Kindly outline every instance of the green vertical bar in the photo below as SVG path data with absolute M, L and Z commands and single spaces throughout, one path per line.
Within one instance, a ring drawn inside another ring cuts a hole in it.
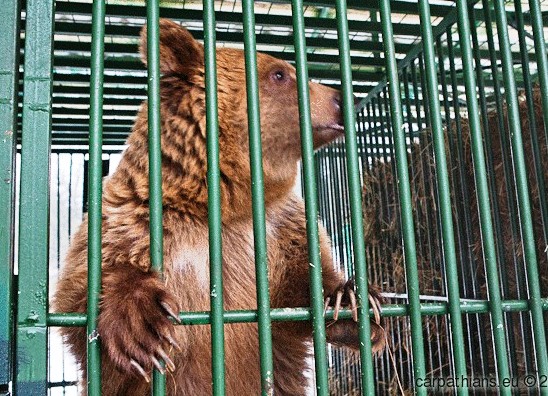
M 254 9 L 254 2 L 250 0 L 243 0 L 243 19 L 247 98 L 250 151 L 252 195 L 254 243 L 256 273 L 259 339 L 262 395 L 273 395 L 273 375 L 272 342 L 270 311 L 270 303 L 268 278 L 266 232 L 262 155 L 260 120 L 260 109 L 257 67 Z
M 415 112 L 412 111 L 411 106 L 410 85 L 412 88 L 412 83 L 409 79 L 409 75 L 408 66 L 405 66 L 402 71 L 404 88 L 404 92 L 406 115 L 406 121 L 408 138 L 413 141 L 414 137 L 413 122 L 413 118 L 414 114 L 419 112 L 418 107 Z M 400 372 L 404 373 L 408 373 L 409 377 L 412 378 L 411 374 L 412 367 L 412 363 L 411 359 L 402 359 L 402 351 L 399 351 L 399 360 L 403 361 L 407 360 L 407 367 L 404 369 L 400 363 Z M 411 178 L 421 170 L 410 168 L 411 174 Z M 398 320 L 397 324 L 398 338 L 403 337 L 399 334 L 401 331 L 401 325 Z M 419 237 L 420 239 L 420 230 L 417 230 Z M 414 65 L 411 65 L 412 69 L 414 69 Z M 410 337 L 407 334 L 405 337 L 406 338 Z M 414 96 L 416 91 L 413 90 Z M 398 159 L 401 157 L 397 157 Z M 401 197 L 400 200 L 401 203 Z
M 323 291 L 321 275 L 321 262 L 317 218 L 318 220 L 318 209 L 316 181 L 314 169 L 314 158 L 309 93 L 303 4 L 302 0 L 292 0 L 292 9 L 295 51 L 301 134 L 301 146 L 303 161 L 304 195 L 307 225 L 307 236 L 310 266 L 310 288 L 314 346 L 316 385 L 317 394 L 321 396 L 328 396 L 327 356 L 326 349 Z
M 11 358 L 14 350 L 13 345 L 13 275 L 15 212 L 15 160 L 17 137 L 17 108 L 19 73 L 20 1 L 13 0 L 6 3 L 4 7 L 0 7 L 0 18 L 3 22 L 0 26 L 0 46 L 3 50 L 3 55 L 0 59 L 0 388 L 7 387 L 9 382 L 13 380 L 12 362 Z
M 438 63 L 440 71 L 440 83 L 442 88 L 442 92 L 444 105 L 444 113 L 447 131 L 448 147 L 449 147 L 447 152 L 448 156 L 449 168 L 452 169 L 452 177 L 451 184 L 456 197 L 459 190 L 460 192 L 459 175 L 457 167 L 451 165 L 458 163 L 458 152 L 455 139 L 456 131 L 451 119 L 450 103 L 448 86 L 451 85 L 451 81 L 447 79 L 447 72 L 444 65 L 444 51 L 442 45 L 442 36 L 436 37 L 436 47 L 438 54 Z M 455 222 L 455 226 L 457 241 L 459 249 L 458 253 L 459 255 L 458 260 L 462 262 L 466 257 L 466 249 L 463 235 L 464 231 L 463 222 L 460 215 L 463 211 L 463 200 L 457 199 L 454 204 Z M 462 348 L 470 353 L 471 350 L 470 346 L 471 340 L 469 336 L 467 342 L 469 348 L 465 348 L 464 342 L 462 342 Z M 463 283 L 463 293 L 466 297 L 468 287 L 465 280 Z M 460 275 L 464 276 L 462 266 L 460 267 Z M 450 42 L 451 36 L 447 34 L 447 42 Z M 473 372 L 474 362 L 469 362 Z M 455 369 L 453 365 L 451 373 L 455 373 Z M 468 322 L 465 326 L 469 327 Z
M 492 21 L 489 0 L 482 0 L 482 5 L 484 9 L 485 26 L 487 35 L 487 40 L 493 80 L 493 86 L 498 129 L 500 142 L 499 144 L 503 159 L 510 159 L 512 155 L 510 148 L 509 135 L 507 132 L 507 123 L 504 116 L 505 112 L 504 107 L 500 84 L 497 55 L 495 46 Z M 506 206 L 510 219 L 510 234 L 512 239 L 519 239 L 518 211 L 515 193 L 515 186 L 513 166 L 510 160 L 505 160 L 503 163 L 506 193 Z M 520 259 L 515 251 L 513 253 L 513 263 L 517 278 L 521 279 L 525 277 L 523 273 L 521 264 L 519 263 Z M 522 297 L 525 292 L 522 283 L 518 283 L 518 296 Z M 525 346 L 527 352 L 534 345 L 527 332 L 525 341 L 531 340 L 531 342 Z
M 219 144 L 217 85 L 217 76 L 215 46 L 216 45 L 214 0 L 205 0 L 204 5 L 204 34 L 205 56 L 206 90 L 206 112 L 207 156 L 208 168 L 207 172 L 208 190 L 208 211 L 209 237 L 211 306 L 212 365 L 213 387 L 213 395 L 220 396 L 225 395 L 224 334 L 224 324 L 223 317 L 224 311 L 223 300 L 222 261 L 221 211 L 219 152 Z
M 533 32 L 534 44 L 537 62 L 537 66 L 541 89 L 542 104 L 543 114 L 548 114 L 548 63 L 546 47 L 546 41 L 544 37 L 543 17 L 539 0 L 529 0 L 531 24 Z M 545 137 L 548 141 L 548 123 L 544 123 Z
M 151 266 L 160 273 L 163 271 L 163 237 L 162 204 L 161 143 L 160 93 L 160 59 L 159 36 L 159 0 L 147 0 L 147 60 L 148 104 L 148 139 L 149 181 L 150 239 L 150 254 Z M 152 395 L 165 395 L 165 375 L 154 367 L 153 374 Z
M 407 159 L 407 150 L 405 138 L 403 131 L 403 121 L 399 81 L 396 64 L 391 17 L 390 0 L 380 0 L 381 22 L 383 30 L 383 39 L 387 69 L 387 76 L 389 83 L 392 122 L 394 139 L 395 157 L 397 169 L 404 250 L 406 267 L 407 283 L 410 316 L 414 374 L 415 380 L 426 378 L 424 347 L 420 309 L 420 294 L 418 276 L 415 240 L 410 187 Z M 417 394 L 426 395 L 426 387 L 420 387 L 414 390 Z
M 372 357 L 368 291 L 368 277 L 365 250 L 365 242 L 363 232 L 363 222 L 360 175 L 355 123 L 354 97 L 352 87 L 352 74 L 346 0 L 336 0 L 336 13 L 342 86 L 343 112 L 345 132 L 345 141 L 348 177 L 348 188 L 353 248 L 353 254 L 355 273 L 355 281 L 357 289 L 359 324 L 360 348 L 360 359 L 362 371 L 362 390 L 363 394 L 375 395 Z
M 516 20 L 523 74 L 523 83 L 525 91 L 528 119 L 528 126 L 530 134 L 531 145 L 533 154 L 534 166 L 539 191 L 546 191 L 545 177 L 542 165 L 542 159 L 538 142 L 539 142 L 537 123 L 538 122 L 535 107 L 531 80 L 528 49 L 526 39 L 526 33 L 521 2 L 518 0 L 514 1 L 516 16 Z M 543 234 L 545 246 L 548 246 L 548 212 L 546 200 L 548 197 L 544 194 L 539 194 L 539 199 L 542 221 L 544 225 Z M 534 343 L 532 338 L 530 329 L 522 329 L 523 339 L 521 343 L 521 347 L 526 356 L 533 356 Z M 523 289 L 526 287 L 525 282 L 521 281 L 518 289 L 517 298 L 522 299 L 524 295 Z M 534 362 L 527 360 L 525 363 L 525 372 L 534 372 Z M 522 323 L 526 321 L 529 315 L 520 312 L 519 317 Z M 524 280 L 523 270 L 520 267 L 520 272 L 516 271 L 519 279 Z
M 450 186 L 447 164 L 439 98 L 439 94 L 431 20 L 430 7 L 427 0 L 419 0 L 419 7 L 424 55 L 426 80 L 430 112 L 429 111 L 434 149 L 442 231 L 442 245 L 445 264 L 450 317 L 453 360 L 456 378 L 466 378 L 467 374 L 462 318 L 460 308 L 460 291 L 452 214 Z M 456 389 L 458 395 L 468 395 L 468 388 L 464 384 Z
M 521 59 L 523 70 L 523 83 L 525 92 L 529 122 L 528 126 L 530 131 L 531 143 L 533 154 L 534 164 L 539 191 L 546 191 L 545 177 L 548 177 L 544 173 L 542 165 L 542 155 L 538 144 L 539 140 L 537 126 L 537 117 L 535 110 L 533 93 L 529 63 L 529 57 L 525 32 L 524 19 L 521 2 L 514 0 L 515 5 L 517 29 L 519 39 Z M 539 194 L 539 201 L 542 219 L 544 225 L 543 234 L 545 246 L 548 246 L 548 205 L 547 201 L 548 197 L 546 194 Z
M 475 270 L 473 267 L 477 261 L 472 250 L 472 223 L 470 211 L 469 211 L 471 199 L 467 186 L 469 182 L 466 170 L 461 165 L 456 170 L 458 174 L 458 178 L 460 185 L 458 200 L 462 202 L 463 208 L 461 215 L 463 219 L 463 233 L 465 252 L 466 256 L 461 267 L 461 274 L 463 281 L 463 291 L 466 296 L 477 296 L 479 286 L 473 275 Z M 453 100 L 453 111 L 455 116 L 454 120 L 456 133 L 455 137 L 457 162 L 461 164 L 465 163 L 464 142 L 460 112 L 461 107 L 459 104 L 459 93 L 457 85 L 457 74 L 455 62 L 455 52 L 453 48 L 453 34 L 451 28 L 446 28 L 447 44 Z M 472 337 L 468 337 L 469 360 L 472 372 L 479 372 L 481 376 L 485 376 L 490 372 L 488 366 L 488 359 L 484 352 L 487 348 L 480 342 L 475 345 Z M 467 333 L 482 334 L 481 325 L 481 318 L 477 315 L 474 317 L 467 316 Z M 479 362 L 473 356 L 480 356 Z M 488 32 L 490 25 L 486 23 Z
M 159 9 L 158 0 L 147 0 L 147 48 L 148 88 L 148 131 L 149 157 L 150 209 L 150 229 L 151 237 L 150 248 L 151 264 L 156 271 L 163 271 L 163 251 L 162 202 L 161 144 L 160 91 L 160 64 L 159 31 Z
M 481 65 L 481 57 L 476 24 L 476 19 L 474 5 L 469 4 L 469 15 L 474 24 L 471 27 L 473 56 L 474 56 L 480 111 L 484 137 L 484 141 L 486 157 L 487 174 L 491 204 L 492 205 L 496 253 L 498 261 L 504 260 L 504 245 L 499 203 L 497 196 L 498 189 L 497 183 L 501 182 L 496 180 L 495 173 L 494 157 L 493 153 L 491 131 L 489 124 L 489 119 L 482 66 Z M 507 339 L 507 347 L 509 355 L 510 369 L 510 374 L 514 376 L 517 371 L 516 346 L 514 332 L 512 331 L 506 333 Z M 510 289 L 509 284 L 508 265 L 502 265 L 500 268 L 500 283 L 502 291 L 502 298 L 505 298 Z M 505 315 L 505 326 L 510 329 L 514 329 L 514 318 L 510 315 Z M 520 274 L 516 274 L 517 280 Z M 504 134 L 503 129 L 500 133 Z M 509 184 L 504 187 L 508 188 Z
M 523 248 L 527 272 L 527 281 L 529 288 L 529 306 L 533 323 L 534 340 L 537 358 L 537 374 L 540 379 L 548 377 L 548 358 L 539 281 L 539 276 L 531 212 L 528 184 L 523 148 L 520 120 L 519 107 L 517 99 L 517 91 L 512 63 L 512 57 L 507 28 L 507 19 L 503 1 L 495 0 L 495 11 L 499 44 L 502 55 L 502 65 L 508 114 L 508 122 L 512 146 L 512 155 L 514 166 Z M 548 388 L 540 387 L 541 394 L 548 395 Z
M 54 9 L 54 1 L 30 0 L 26 3 L 25 62 L 22 138 L 20 202 L 20 218 L 18 300 L 16 347 L 16 376 L 15 393 L 22 396 L 31 395 L 45 395 L 47 391 L 47 337 L 46 316 L 48 308 L 48 286 L 47 279 L 49 244 L 49 181 L 52 97 L 52 56 Z
M 87 371 L 88 395 L 101 395 L 101 363 L 100 340 L 97 330 L 97 324 L 101 286 L 102 242 L 102 162 L 103 94 L 104 50 L 105 20 L 105 0 L 95 0 L 93 4 L 92 19 L 91 75 L 90 84 L 90 120 L 89 155 L 88 238 L 88 285 L 87 326 Z
M 511 389 L 503 385 L 504 379 L 509 378 L 508 357 L 505 342 L 505 335 L 504 320 L 501 305 L 501 297 L 492 222 L 484 152 L 481 133 L 478 103 L 476 93 L 476 84 L 472 59 L 471 34 L 466 0 L 457 0 L 459 40 L 462 50 L 462 59 L 464 72 L 466 93 L 472 145 L 472 153 L 476 183 L 481 232 L 484 250 L 484 259 L 487 272 L 487 278 L 491 312 L 491 320 L 497 367 L 501 394 L 510 395 Z

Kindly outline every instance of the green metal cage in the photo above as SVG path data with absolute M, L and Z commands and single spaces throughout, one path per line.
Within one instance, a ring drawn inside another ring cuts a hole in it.
M 548 299 L 548 129 L 543 116 L 548 113 L 548 66 L 544 23 L 548 10 L 545 0 L 293 1 L 240 1 L 4 0 L 0 7 L 0 254 L 0 395 L 78 394 L 77 371 L 54 329 L 61 326 L 84 326 L 91 340 L 88 356 L 88 394 L 100 395 L 100 352 L 95 335 L 101 282 L 101 179 L 116 167 L 139 104 L 149 97 L 150 172 L 151 262 L 160 272 L 163 264 L 160 153 L 158 18 L 166 17 L 183 23 L 206 47 L 209 214 L 211 284 L 221 288 L 220 201 L 215 46 L 225 46 L 245 49 L 249 110 L 253 189 L 253 214 L 259 308 L 255 311 L 224 311 L 221 293 L 212 295 L 210 312 L 180 312 L 183 325 L 208 324 L 212 330 L 213 394 L 224 395 L 224 323 L 258 321 L 259 327 L 262 382 L 272 382 L 271 321 L 306 320 L 313 321 L 315 369 L 311 394 L 325 395 L 392 394 L 548 394 L 548 361 L 545 326 Z M 257 50 L 294 63 L 298 74 L 303 158 L 301 187 L 307 210 L 312 305 L 294 310 L 269 309 L 256 63 Z M 355 276 L 359 302 L 361 349 L 358 355 L 326 344 L 317 223 L 318 214 L 333 240 L 334 257 L 348 277 Z M 48 302 L 70 238 L 86 211 L 89 216 L 89 293 L 87 314 L 49 312 Z M 307 82 L 309 78 L 342 90 L 346 139 L 313 153 Z M 382 289 L 386 302 L 381 311 L 388 324 L 388 346 L 381 356 L 372 356 L 369 334 L 368 280 Z M 141 65 L 137 49 L 139 31 L 148 22 L 148 71 Z M 165 377 L 155 370 L 153 394 L 165 394 Z M 353 94 L 361 100 L 355 108 Z

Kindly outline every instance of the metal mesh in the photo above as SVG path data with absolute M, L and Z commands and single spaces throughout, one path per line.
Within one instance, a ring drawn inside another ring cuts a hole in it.
M 361 273 L 358 292 L 366 286 L 365 277 L 384 292 L 387 304 L 383 309 L 389 331 L 387 351 L 371 360 L 365 345 L 359 355 L 329 345 L 324 356 L 321 286 L 317 273 L 312 308 L 297 312 L 313 319 L 319 330 L 315 332 L 317 393 L 331 395 L 425 393 L 489 394 L 498 386 L 501 393 L 537 394 L 548 373 L 544 319 L 548 294 L 548 129 L 543 120 L 548 111 L 548 72 L 542 15 L 548 8 L 544 1 L 383 1 L 371 3 L 351 0 L 331 2 L 162 1 L 159 15 L 181 21 L 201 41 L 215 25 L 217 39 L 207 42 L 210 72 L 214 66 L 214 45 L 246 49 L 251 73 L 255 51 L 266 52 L 295 64 L 301 78 L 302 113 L 307 114 L 305 76 L 343 91 L 346 129 L 350 131 L 346 143 L 336 142 L 305 159 L 303 181 L 310 222 L 315 222 L 315 205 L 331 237 L 336 262 L 348 277 Z M 49 327 L 53 325 L 86 325 L 86 316 L 60 316 L 47 313 L 48 286 L 52 291 L 65 247 L 84 206 L 84 154 L 89 156 L 91 217 L 100 230 L 100 188 L 104 153 L 121 151 L 139 105 L 147 96 L 147 74 L 137 55 L 138 32 L 148 18 L 156 20 L 155 2 L 109 2 L 65 1 L 49 2 L 30 0 L 23 5 L 14 0 L 0 11 L 0 18 L 11 21 L 0 27 L 0 38 L 9 54 L 0 61 L 0 83 L 7 88 L 0 98 L 0 162 L 7 173 L 0 185 L 1 206 L 7 208 L 0 219 L 0 259 L 8 264 L 0 268 L 0 392 L 11 387 L 21 394 L 75 394 L 75 371 Z M 220 336 L 215 342 L 215 394 L 223 394 L 222 328 L 226 315 L 218 299 L 211 319 L 187 312 L 189 320 L 211 322 Z M 262 380 L 270 381 L 269 332 L 261 332 Z M 261 240 L 264 218 L 259 186 L 254 193 L 255 238 Z M 263 278 L 261 327 L 283 317 L 283 312 L 269 314 L 267 288 Z M 99 392 L 98 348 L 91 350 L 90 394 Z M 260 186 L 260 138 L 255 147 L 255 185 Z M 91 303 L 87 332 L 93 332 L 98 307 Z M 448 384 L 446 380 L 467 377 L 466 387 Z M 100 240 L 94 239 L 96 266 L 100 265 Z M 164 392 L 161 376 L 155 376 L 155 394 Z M 215 85 L 209 77 L 208 98 L 214 102 Z M 211 140 L 210 161 L 215 164 L 216 141 Z M 529 374 L 537 379 L 536 387 L 522 382 Z M 163 255 L 157 248 L 154 261 L 160 269 Z M 265 274 L 266 263 L 258 264 L 257 277 Z M 359 106 L 352 108 L 352 93 L 361 99 Z M 99 274 L 90 278 L 97 293 Z M 210 220 L 216 236 L 219 217 Z M 220 245 L 211 252 L 220 262 Z M 258 138 L 260 131 L 252 127 L 251 139 Z M 427 379 L 445 380 L 428 387 Z M 161 200 L 154 217 L 161 219 Z M 250 101 L 251 119 L 257 103 Z M 519 381 L 502 387 L 504 379 Z M 240 320 L 255 320 L 241 312 Z M 213 186 L 220 175 L 210 174 Z M 305 114 L 302 129 L 309 128 Z M 21 151 L 17 167 L 15 152 Z M 153 84 L 148 91 L 154 99 Z

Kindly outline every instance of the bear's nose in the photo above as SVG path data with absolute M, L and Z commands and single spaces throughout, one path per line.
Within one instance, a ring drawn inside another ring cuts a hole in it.
M 341 107 L 342 99 L 340 93 L 336 93 L 333 98 L 333 100 L 335 108 L 336 111 L 340 111 Z
M 337 93 L 333 98 L 333 100 L 335 107 L 337 111 L 341 111 L 342 105 L 342 97 L 340 93 Z M 356 108 L 358 105 L 360 101 L 360 99 L 354 95 L 353 97 L 354 99 L 354 107 Z

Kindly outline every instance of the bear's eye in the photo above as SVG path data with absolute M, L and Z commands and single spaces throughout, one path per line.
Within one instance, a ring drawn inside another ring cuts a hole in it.
M 286 79 L 286 75 L 284 71 L 280 70 L 276 70 L 275 72 L 274 70 L 272 77 L 273 75 L 274 80 L 279 81 L 277 82 L 282 82 Z

